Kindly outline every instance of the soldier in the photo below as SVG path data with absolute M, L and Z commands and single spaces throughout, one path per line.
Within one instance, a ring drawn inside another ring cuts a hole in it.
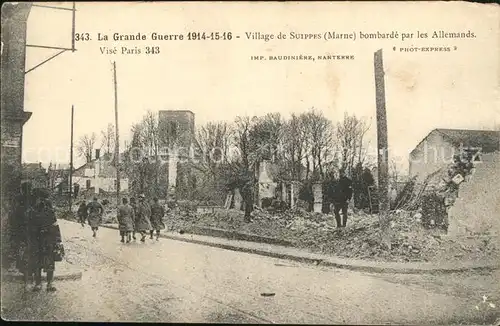
M 136 226 L 136 222 L 135 220 L 137 217 L 137 205 L 136 201 L 134 197 L 131 197 L 130 200 L 130 205 L 132 208 L 134 212 L 133 226 L 132 236 L 133 240 L 136 240 L 136 238 L 135 234 L 137 230 L 136 229 L 135 224 Z
M 89 225 L 91 226 L 91 230 L 93 231 L 93 237 L 96 237 L 96 235 L 98 228 L 102 221 L 102 215 L 104 211 L 104 209 L 102 205 L 98 202 L 97 197 L 94 197 L 92 202 L 89 203 L 87 207 Z
M 61 261 L 64 254 L 64 249 L 62 245 L 61 235 L 53 207 L 48 197 L 48 192 L 43 189 L 35 189 L 34 194 L 35 202 L 29 214 L 28 229 L 28 274 L 35 273 L 35 286 L 32 291 L 41 291 L 41 274 L 43 269 L 47 274 L 47 292 L 55 291 L 56 289 L 52 284 L 55 268 L 55 261 Z M 29 279 L 25 279 L 25 287 Z
M 78 209 L 77 215 L 78 215 L 79 221 L 81 224 L 83 228 L 85 223 L 85 222 L 87 219 L 87 204 L 84 202 L 86 201 L 82 201 Z
M 134 211 L 132 207 L 128 203 L 127 199 L 123 197 L 122 201 L 123 205 L 118 208 L 118 215 L 117 217 L 119 225 L 119 229 L 121 237 L 121 243 L 125 242 L 125 238 L 127 238 L 126 242 L 130 244 L 131 238 L 131 233 L 134 229 L 134 225 L 133 221 L 135 216 L 134 215 Z
M 21 187 L 21 193 L 17 198 L 17 205 L 14 220 L 15 224 L 12 231 L 14 233 L 11 235 L 14 248 L 17 248 L 16 257 L 16 266 L 19 271 L 24 274 L 26 282 L 33 275 L 32 271 L 28 270 L 29 257 L 28 246 L 29 235 L 28 231 L 29 219 L 31 213 L 32 201 L 34 200 L 30 183 L 23 183 Z
M 351 199 L 352 195 L 352 182 L 345 174 L 345 172 L 342 168 L 339 172 L 339 179 L 335 186 L 332 200 L 334 205 L 334 212 L 337 225 L 338 228 L 346 226 L 347 220 L 347 215 L 348 203 Z M 342 221 L 339 213 L 340 209 L 342 212 Z
M 141 242 L 145 242 L 145 239 L 148 231 L 152 229 L 150 220 L 151 214 L 151 209 L 145 199 L 145 197 L 142 193 L 139 197 L 139 203 L 137 209 L 136 221 L 135 230 L 141 234 Z
M 160 234 L 160 230 L 166 229 L 165 228 L 165 226 L 163 222 L 163 218 L 165 214 L 165 210 L 163 206 L 159 204 L 159 202 L 158 198 L 154 198 L 154 202 L 151 208 L 151 222 L 152 228 L 150 231 L 150 239 L 153 239 L 153 235 L 155 230 L 156 230 L 156 239 L 158 242 Z

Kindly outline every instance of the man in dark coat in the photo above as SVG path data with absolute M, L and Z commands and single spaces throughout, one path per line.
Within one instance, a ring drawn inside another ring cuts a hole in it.
M 123 197 L 122 202 L 123 204 L 118 207 L 118 213 L 117 217 L 119 225 L 119 229 L 121 237 L 121 243 L 125 242 L 125 237 L 127 238 L 126 242 L 130 244 L 131 238 L 131 233 L 134 229 L 134 225 L 133 221 L 135 217 L 133 208 L 129 205 L 127 199 Z
M 81 224 L 83 228 L 85 223 L 85 222 L 87 219 L 87 204 L 84 202 L 86 201 L 82 201 L 78 209 L 77 215 L 78 215 L 79 221 Z
M 28 230 L 29 218 L 33 199 L 31 187 L 31 183 L 23 183 L 21 189 L 21 194 L 17 197 L 16 204 L 17 203 L 13 228 L 11 238 L 15 241 L 13 245 L 17 248 L 16 253 L 16 268 L 27 277 L 31 277 L 32 272 L 27 270 L 28 259 L 27 252 L 28 241 L 29 237 Z
M 165 214 L 165 210 L 163 206 L 159 204 L 159 202 L 158 198 L 154 198 L 154 202 L 151 208 L 151 222 L 152 228 L 150 231 L 150 238 L 153 239 L 153 235 L 155 230 L 156 230 L 156 239 L 158 242 L 160 234 L 160 230 L 166 229 L 165 228 L 165 226 L 163 222 L 163 218 Z
M 150 220 L 151 214 L 151 209 L 145 199 L 145 195 L 139 195 L 139 203 L 137 209 L 136 223 L 135 227 L 137 232 L 141 233 L 141 242 L 145 242 L 146 236 L 148 231 L 152 229 Z
M 100 224 L 101 224 L 102 220 L 102 216 L 104 212 L 104 209 L 102 205 L 98 202 L 97 197 L 94 197 L 93 201 L 91 202 L 87 205 L 88 219 L 90 225 L 93 232 L 93 237 L 96 237 L 96 233 Z
M 43 269 L 47 274 L 47 291 L 51 292 L 56 290 L 52 283 L 55 269 L 56 253 L 61 257 L 63 250 L 60 229 L 58 225 L 54 210 L 49 199 L 48 192 L 43 189 L 35 189 L 34 192 L 35 203 L 29 213 L 28 222 L 28 242 L 27 253 L 28 259 L 27 272 L 25 275 L 26 286 L 29 280 L 29 276 L 33 273 L 35 274 L 35 286 L 32 291 L 41 291 L 41 275 Z
M 337 225 L 338 228 L 346 226 L 347 220 L 347 215 L 348 203 L 352 197 L 352 182 L 345 174 L 345 170 L 339 170 L 339 179 L 336 184 L 333 195 L 334 212 Z M 342 221 L 339 213 L 342 210 Z
M 132 236 L 133 240 L 136 240 L 136 238 L 135 234 L 137 230 L 136 229 L 135 224 L 136 226 L 136 221 L 135 221 L 137 217 L 137 203 L 135 198 L 133 197 L 131 197 L 130 200 L 130 205 L 132 208 L 134 212 L 133 227 Z

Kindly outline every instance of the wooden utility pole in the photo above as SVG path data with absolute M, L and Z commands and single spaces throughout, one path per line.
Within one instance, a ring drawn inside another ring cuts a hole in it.
M 115 117 L 115 159 L 116 175 L 116 179 L 117 183 L 116 187 L 117 205 L 120 205 L 120 160 L 119 141 L 119 137 L 118 114 L 118 106 L 117 91 L 116 62 L 113 62 L 114 83 Z
M 76 18 L 76 6 L 75 2 L 73 2 L 72 13 L 72 46 L 71 48 L 72 52 L 75 52 L 75 30 L 76 26 L 75 22 Z
M 70 153 L 69 182 L 69 208 L 70 214 L 72 211 L 72 206 L 73 186 L 72 182 L 73 164 L 73 140 L 74 120 L 74 105 L 72 105 L 71 112 L 71 125 L 70 146 Z
M 378 183 L 379 211 L 380 225 L 382 233 L 382 243 L 390 249 L 391 245 L 390 236 L 389 204 L 388 191 L 388 145 L 385 97 L 385 89 L 382 48 L 374 53 L 374 70 L 375 76 L 376 98 L 377 137 L 378 161 Z

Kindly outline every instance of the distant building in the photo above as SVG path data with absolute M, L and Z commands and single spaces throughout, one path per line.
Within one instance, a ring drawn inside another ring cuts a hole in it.
M 109 154 L 105 154 L 101 158 L 99 150 L 96 150 L 96 155 L 94 159 L 78 168 L 74 170 L 72 178 L 73 184 L 79 184 L 80 193 L 94 194 L 98 194 L 102 192 L 116 192 L 117 187 L 116 172 L 116 168 L 113 162 L 113 155 Z M 129 184 L 128 178 L 122 173 L 120 180 L 120 188 L 121 192 L 128 192 Z
M 421 141 L 409 155 L 409 171 L 410 177 L 417 177 L 417 181 L 422 182 L 426 177 L 453 162 L 453 157 L 465 150 L 469 150 L 484 153 L 491 153 L 500 150 L 500 132 L 487 130 L 470 130 L 448 129 L 434 129 Z
M 69 164 L 59 164 L 52 166 L 52 163 L 47 170 L 48 184 L 48 188 L 61 193 L 69 191 L 69 179 L 70 171 Z

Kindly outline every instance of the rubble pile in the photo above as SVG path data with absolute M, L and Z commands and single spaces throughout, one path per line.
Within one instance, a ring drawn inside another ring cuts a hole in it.
M 192 225 L 216 228 L 277 238 L 292 242 L 296 247 L 308 249 L 317 252 L 350 258 L 401 262 L 424 261 L 457 261 L 474 259 L 479 260 L 492 258 L 499 253 L 493 241 L 470 239 L 468 244 L 464 244 L 464 240 L 453 239 L 446 237 L 445 232 L 439 228 L 433 229 L 425 228 L 422 224 L 422 213 L 417 211 L 396 210 L 391 213 L 391 232 L 392 238 L 391 251 L 380 246 L 380 230 L 378 216 L 367 214 L 363 212 L 349 212 L 348 224 L 346 228 L 337 229 L 334 216 L 309 212 L 299 209 L 287 211 L 281 213 L 271 214 L 263 210 L 255 210 L 252 214 L 252 223 L 245 223 L 242 211 L 221 209 L 212 214 L 180 213 L 169 213 L 167 223 L 173 230 L 187 229 Z

